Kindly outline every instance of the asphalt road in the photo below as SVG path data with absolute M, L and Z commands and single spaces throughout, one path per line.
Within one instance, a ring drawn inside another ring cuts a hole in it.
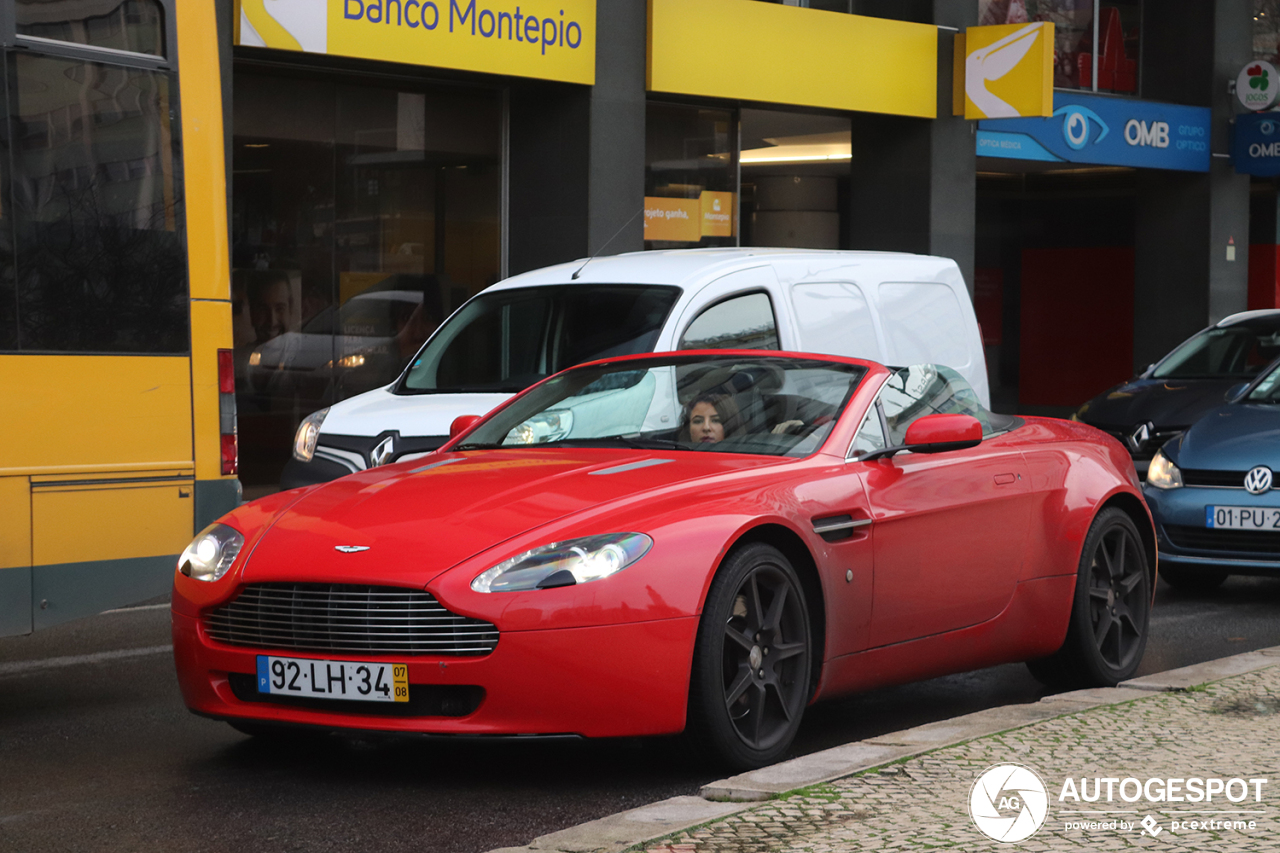
M 678 740 L 546 743 L 475 743 L 331 736 L 271 746 L 243 736 L 226 725 L 194 717 L 183 708 L 172 671 L 166 609 L 153 607 L 109 613 L 27 637 L 0 640 L 0 851 L 164 851 L 420 851 L 470 853 L 526 843 L 535 836 L 673 795 L 690 794 L 718 776 L 692 763 Z M 1037 700 L 1044 691 L 1019 664 L 868 693 L 811 707 L 796 746 L 798 754 L 998 705 Z M 1142 674 L 1280 644 L 1280 580 L 1233 578 L 1215 595 L 1200 598 L 1180 595 L 1161 585 Z

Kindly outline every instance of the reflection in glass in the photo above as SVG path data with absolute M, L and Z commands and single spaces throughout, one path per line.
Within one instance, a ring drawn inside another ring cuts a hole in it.
M 392 382 L 445 317 L 499 276 L 500 102 L 493 92 L 478 90 L 403 91 L 397 88 L 345 85 L 323 78 L 299 79 L 239 71 L 236 76 L 233 208 L 233 308 L 241 418 L 242 480 L 267 484 L 279 478 L 296 424 L 311 411 Z
M 164 55 L 164 12 L 157 0 L 16 0 L 15 14 L 18 34 L 86 45 L 160 56 Z
M 170 80 L 164 73 L 22 54 L 12 64 L 18 79 L 13 135 L 13 201 L 17 251 L 20 345 L 23 350 L 158 353 L 184 353 L 189 347 L 185 257 L 180 230 L 182 219 L 180 174 L 171 124 Z
M 722 301 L 706 309 L 692 322 L 681 337 L 679 349 L 780 349 L 771 301 L 766 293 L 755 292 Z
M 652 103 L 646 109 L 645 248 L 681 248 L 735 245 L 736 201 L 736 130 L 731 111 Z
M 1132 94 L 1137 94 L 1137 65 L 1141 24 L 1141 0 L 1119 0 L 1099 4 L 1098 15 L 1097 86 L 1093 82 L 1095 0 L 979 0 L 979 25 L 1018 24 L 1045 21 L 1055 24 L 1054 71 L 1054 86 L 1058 88 L 1074 88 Z

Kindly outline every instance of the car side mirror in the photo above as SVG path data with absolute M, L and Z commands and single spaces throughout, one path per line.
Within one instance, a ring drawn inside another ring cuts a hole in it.
M 934 414 L 921 417 L 909 425 L 905 438 L 906 449 L 920 453 L 937 453 L 974 447 L 981 443 L 983 436 L 982 424 L 973 416 L 961 414 Z
M 451 440 L 457 437 L 469 429 L 482 418 L 478 415 L 463 415 L 455 418 L 450 425 L 449 434 L 449 439 Z
M 1229 403 L 1233 403 L 1237 402 L 1242 398 L 1250 383 L 1240 383 L 1228 389 L 1224 396 L 1224 400 Z

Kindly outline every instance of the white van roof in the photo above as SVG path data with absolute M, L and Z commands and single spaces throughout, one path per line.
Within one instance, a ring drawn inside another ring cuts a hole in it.
M 910 260 L 923 263 L 922 274 L 929 275 L 928 267 L 955 269 L 955 262 L 949 258 L 893 252 L 788 249 L 780 248 L 706 248 L 700 249 L 655 250 L 597 257 L 588 263 L 586 258 L 517 275 L 491 286 L 490 290 L 536 285 L 576 283 L 581 284 L 620 283 L 681 285 L 697 280 L 759 265 L 762 258 L 774 262 L 801 262 L 808 265 L 810 273 L 828 272 L 833 269 L 873 264 L 877 262 Z M 577 281 L 572 279 L 573 273 L 585 264 Z

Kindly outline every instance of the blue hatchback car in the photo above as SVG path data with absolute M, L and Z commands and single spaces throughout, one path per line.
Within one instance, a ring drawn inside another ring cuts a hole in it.
M 1275 474 L 1280 471 L 1280 360 L 1229 397 L 1230 401 L 1211 410 L 1182 434 L 1166 443 L 1151 461 L 1143 490 L 1156 522 L 1159 541 L 1161 577 L 1178 589 L 1207 590 L 1218 586 L 1231 574 L 1280 576 L 1280 483 Z

